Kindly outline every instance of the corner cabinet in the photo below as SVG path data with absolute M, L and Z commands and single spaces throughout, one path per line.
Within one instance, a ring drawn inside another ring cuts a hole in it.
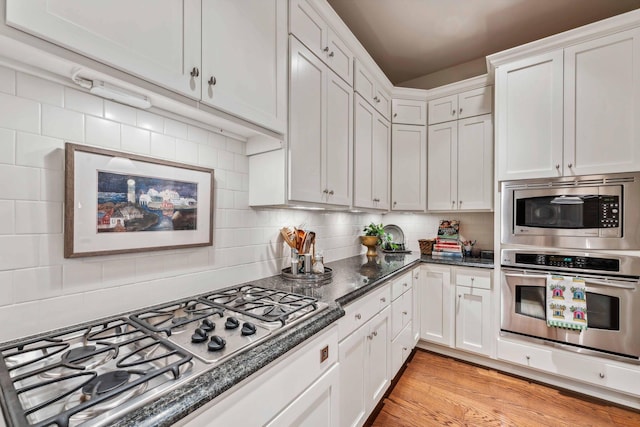
M 391 136 L 391 125 L 387 120 L 356 92 L 354 102 L 354 141 L 353 206 L 357 208 L 387 210 L 389 209 L 389 191 Z
M 428 126 L 428 175 L 427 210 L 434 211 L 473 210 L 491 210 L 493 206 L 493 124 L 490 114 Z
M 420 336 L 423 340 L 448 347 L 455 348 L 486 356 L 493 355 L 495 338 L 492 328 L 492 270 L 462 267 L 453 267 L 438 265 L 423 265 L 421 269 L 421 291 L 419 292 L 421 320 Z
M 391 210 L 410 211 L 425 211 L 425 205 L 427 178 L 427 139 L 426 126 L 398 124 L 393 124 L 391 140 L 391 195 L 392 201 Z
M 460 93 L 439 98 L 429 101 L 428 121 L 429 125 L 480 115 L 491 113 L 492 109 L 492 88 L 489 86 L 471 90 Z
M 496 100 L 498 167 L 498 180 L 536 178 L 637 171 L 640 166 L 640 78 L 640 29 L 636 28 L 596 38 L 561 49 L 498 66 L 496 70 Z

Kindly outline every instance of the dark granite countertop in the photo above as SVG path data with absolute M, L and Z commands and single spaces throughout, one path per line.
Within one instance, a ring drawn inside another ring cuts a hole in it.
M 407 254 L 379 254 L 378 258 L 370 259 L 361 255 L 325 264 L 333 270 L 332 282 L 320 286 L 300 285 L 293 280 L 287 279 L 279 275 L 253 281 L 245 284 L 279 289 L 314 297 L 328 304 L 328 308 L 266 341 L 216 366 L 157 399 L 152 403 L 131 412 L 115 422 L 113 426 L 168 426 L 206 404 L 238 383 L 333 323 L 345 314 L 342 307 L 357 299 L 422 262 L 472 267 L 493 268 L 493 262 L 488 260 L 466 259 L 453 261 L 433 259 L 429 256 L 420 256 L 419 251 Z

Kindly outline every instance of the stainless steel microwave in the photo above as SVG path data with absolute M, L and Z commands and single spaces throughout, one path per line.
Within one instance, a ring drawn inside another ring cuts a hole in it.
M 501 241 L 506 244 L 517 244 L 552 247 L 587 249 L 640 250 L 640 173 L 571 177 L 503 182 L 501 187 L 502 209 L 502 218 Z

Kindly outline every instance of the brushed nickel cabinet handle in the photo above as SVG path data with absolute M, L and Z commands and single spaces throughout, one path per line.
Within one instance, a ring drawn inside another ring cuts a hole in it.
M 409 313 L 407 311 L 403 311 L 402 313 L 403 315 L 407 315 Z
M 328 189 L 324 189 L 323 192 L 325 194 L 327 194 L 329 192 Z
M 599 377 L 601 378 L 605 378 L 605 374 L 601 372 L 600 374 L 599 372 Z
M 379 300 L 383 303 L 387 302 L 386 301 L 386 298 L 384 297 L 383 297 Z
M 356 313 L 358 314 L 355 314 L 355 319 L 360 320 L 362 317 L 360 313 Z
M 377 332 L 378 331 L 375 331 L 372 333 L 374 337 L 378 335 Z
M 459 110 L 459 114 L 461 114 L 463 110 L 461 107 Z
M 199 75 L 199 69 L 196 67 L 194 67 L 191 72 L 190 75 L 193 77 L 198 77 Z
M 568 165 L 568 168 L 572 168 L 573 166 L 572 162 L 571 164 L 570 162 Z
M 558 171 L 560 168 L 560 164 L 556 164 L 555 167 Z
M 325 52 L 328 52 L 329 51 L 329 47 L 327 46 L 323 48 L 324 53 Z
M 393 117 L 397 117 L 397 113 L 395 113 L 394 112 Z
M 333 189 L 332 191 L 331 189 L 328 194 L 331 195 L 335 194 L 334 193 Z
M 208 83 L 211 87 L 212 86 L 216 85 L 217 81 L 216 77 L 213 76 L 212 75 L 208 81 Z
M 334 53 L 335 52 L 331 51 L 328 56 L 330 57 L 334 57 Z

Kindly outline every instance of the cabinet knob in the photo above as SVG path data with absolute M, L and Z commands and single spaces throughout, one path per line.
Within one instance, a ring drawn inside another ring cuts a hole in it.
M 324 53 L 325 52 L 328 52 L 329 51 L 329 47 L 327 46 L 323 48 Z
M 450 202 L 452 203 L 452 207 L 455 206 L 456 201 L 455 203 L 455 201 Z
M 460 200 L 461 201 L 458 201 L 459 206 L 460 205 L 464 202 Z
M 476 278 L 472 277 L 471 278 L 471 283 L 473 287 L 474 279 Z
M 452 110 L 452 116 L 455 115 L 456 111 L 454 110 Z
M 403 311 L 402 313 L 403 315 L 407 315 L 409 313 L 407 311 Z
M 190 75 L 193 77 L 199 77 L 199 69 L 196 67 L 194 67 L 191 72 Z
M 404 282 L 403 285 L 404 287 L 408 287 L 408 283 Z
M 572 168 L 573 166 L 572 162 L 571 164 L 570 162 L 568 165 L 568 168 Z
M 334 53 L 335 52 L 331 51 L 328 56 L 330 57 L 334 57 Z
M 212 86 L 216 85 L 217 81 L 217 80 L 215 76 L 211 76 L 209 80 L 208 79 L 208 83 L 211 87 Z
M 372 333 L 374 337 L 378 335 L 377 332 L 378 331 L 375 331 Z
M 355 319 L 360 320 L 362 317 L 360 313 L 356 313 L 358 314 L 355 314 Z
M 459 300 L 462 296 L 461 294 L 458 294 L 458 295 Z
M 379 300 L 383 303 L 387 302 L 386 301 L 386 298 L 384 297 L 383 297 Z
M 331 190 L 327 193 L 330 195 L 334 195 L 334 191 L 332 190 Z
M 528 355 L 525 356 L 527 360 L 528 362 L 530 360 L 530 356 Z
M 370 334 L 366 337 L 370 340 L 374 339 L 373 338 L 373 335 L 371 334 Z
M 397 203 L 395 200 L 393 203 L 394 208 L 396 206 L 397 204 Z
M 407 351 L 408 350 L 407 347 L 403 347 L 403 349 L 402 347 L 403 351 Z
M 397 117 L 397 113 L 395 113 L 394 112 L 393 117 Z
M 325 194 L 327 194 L 329 192 L 328 189 L 324 189 L 323 192 Z
M 555 167 L 558 171 L 560 168 L 560 164 L 556 164 Z
M 601 378 L 605 378 L 605 374 L 601 372 L 599 374 L 600 379 Z
M 461 114 L 463 110 L 461 107 L 459 110 L 459 114 Z

